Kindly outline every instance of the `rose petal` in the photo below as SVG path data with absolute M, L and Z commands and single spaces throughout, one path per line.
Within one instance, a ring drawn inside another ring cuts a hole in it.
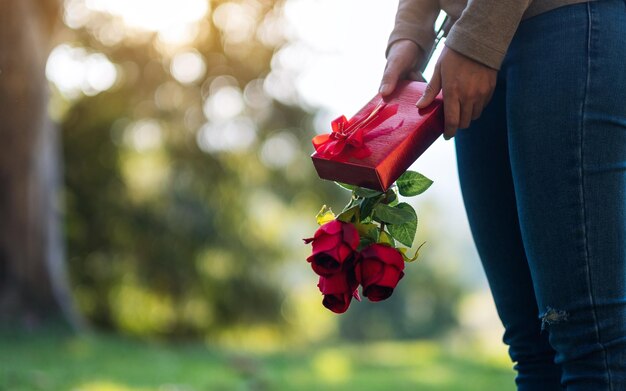
M 322 294 L 328 295 L 329 294 L 352 294 L 348 281 L 348 277 L 346 273 L 337 273 L 328 277 L 320 276 L 318 286 Z
M 396 287 L 399 281 L 404 275 L 404 273 L 391 266 L 387 266 L 384 270 L 382 277 L 376 282 L 376 285 L 394 288 Z
M 377 244 L 372 244 L 364 249 L 360 254 L 360 260 L 356 270 L 356 275 L 357 279 L 363 286 L 363 295 L 367 297 L 370 301 L 380 301 L 389 297 L 393 292 L 399 281 L 404 275 L 403 271 L 404 267 L 404 261 L 400 252 L 394 248 L 388 246 Z
M 341 243 L 341 238 L 336 235 L 329 235 L 323 234 L 325 235 L 321 235 L 312 242 L 312 252 L 315 253 L 330 251 L 338 247 Z
M 352 249 L 345 245 L 341 245 L 338 249 L 338 258 L 342 264 L 343 263 L 347 260 L 347 259 L 352 257 L 354 253 Z
M 344 224 L 343 233 L 343 241 L 354 250 L 357 250 L 360 240 L 360 238 L 357 229 L 351 224 Z
M 329 295 L 324 295 L 324 298 L 322 302 L 323 305 L 330 310 L 335 313 L 344 313 L 348 308 L 352 299 L 352 295 L 348 294 L 333 294 Z
M 391 296 L 393 292 L 393 288 L 376 285 L 373 285 L 367 288 L 364 288 L 363 295 L 367 297 L 370 301 L 375 302 L 381 301 L 386 299 Z
M 377 259 L 373 258 L 365 258 L 360 261 L 357 267 L 358 272 L 357 277 L 358 282 L 365 288 L 372 284 L 377 282 L 383 276 L 384 270 L 384 264 Z
M 329 276 L 333 274 L 338 273 L 341 269 L 342 264 L 333 257 L 326 253 L 321 253 L 319 254 L 315 254 L 307 258 L 307 261 L 311 262 L 311 266 L 315 273 L 321 276 Z
M 376 258 L 380 260 L 386 264 L 390 264 L 394 266 L 400 270 L 404 270 L 404 260 L 401 253 L 397 249 L 388 246 L 375 243 L 363 249 L 361 253 L 364 258 Z
M 333 220 L 321 226 L 318 230 L 330 235 L 334 235 L 338 233 L 342 230 L 342 226 L 344 223 L 338 220 Z

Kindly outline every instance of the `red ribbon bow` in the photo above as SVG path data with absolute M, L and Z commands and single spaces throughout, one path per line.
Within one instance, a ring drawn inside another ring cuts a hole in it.
M 375 132 L 371 132 L 389 118 L 396 114 L 398 110 L 398 104 L 390 105 L 381 100 L 371 111 L 360 114 L 354 117 L 348 121 L 343 115 L 332 121 L 332 133 L 315 136 L 312 141 L 317 153 L 321 155 L 335 158 L 340 157 L 362 159 L 371 155 L 371 151 L 366 144 L 370 140 L 379 136 L 397 129 L 402 126 L 403 121 L 396 125 L 388 128 L 379 129 Z

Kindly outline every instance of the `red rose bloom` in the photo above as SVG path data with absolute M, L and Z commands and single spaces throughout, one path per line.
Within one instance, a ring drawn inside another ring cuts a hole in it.
M 355 255 L 360 240 L 359 235 L 355 227 L 351 224 L 342 222 L 337 220 L 333 220 L 321 226 L 315 233 L 313 238 L 304 239 L 305 243 L 312 243 L 312 255 L 307 258 L 307 261 L 311 263 L 312 269 L 319 275 L 325 277 L 329 277 L 344 270 L 344 264 L 351 263 Z
M 356 266 L 356 279 L 363 287 L 363 295 L 373 302 L 380 301 L 388 298 L 392 293 L 399 281 L 404 275 L 403 271 L 405 263 L 401 253 L 395 248 L 379 244 L 372 244 L 361 251 L 360 255 L 360 259 Z
M 357 290 L 358 284 L 354 276 L 354 272 L 350 270 L 346 272 L 337 273 L 328 278 L 320 276 L 318 286 L 324 297 L 322 304 L 328 309 L 336 313 L 342 313 L 347 310 L 353 297 L 360 301 Z

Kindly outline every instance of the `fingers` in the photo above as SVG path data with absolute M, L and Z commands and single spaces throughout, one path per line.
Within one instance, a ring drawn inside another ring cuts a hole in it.
M 463 129 L 468 128 L 473 118 L 473 112 L 475 104 L 471 102 L 462 102 L 460 106 L 460 115 L 459 119 L 458 128 Z
M 397 85 L 398 81 L 410 74 L 418 59 L 423 56 L 422 51 L 414 42 L 407 39 L 403 39 L 393 43 L 389 50 L 388 60 L 384 71 L 379 90 L 382 96 L 388 96 L 393 92 Z
M 434 100 L 442 87 L 442 80 L 439 63 L 434 70 L 433 76 L 431 80 L 427 85 L 425 89 L 424 95 L 416 102 L 416 107 L 420 108 L 424 108 L 431 104 Z
M 444 137 L 447 141 L 452 137 L 454 137 L 458 129 L 466 129 L 470 127 L 472 121 L 478 119 L 483 109 L 483 104 L 479 102 L 472 103 L 471 101 L 465 101 L 453 93 L 448 93 L 450 99 L 446 100 L 446 92 L 444 92 L 444 108 L 445 124 Z
M 496 83 L 497 71 L 484 65 L 445 46 L 439 59 L 436 72 L 437 86 L 443 90 L 444 110 L 444 138 L 449 139 L 456 134 L 457 129 L 464 129 L 470 127 L 471 121 L 478 118 L 492 96 Z M 431 102 L 425 98 L 425 102 L 419 103 L 426 104 Z
M 396 58 L 391 58 L 387 63 L 383 76 L 380 87 L 379 91 L 382 96 L 387 96 L 393 92 L 404 70 L 399 62 Z
M 444 91 L 444 119 L 445 123 L 444 128 L 444 138 L 447 140 L 455 136 L 456 132 L 459 127 L 461 110 L 461 104 L 457 96 L 453 94 L 446 94 Z
M 471 119 L 472 121 L 478 119 L 480 116 L 484 108 L 483 104 L 481 103 L 475 103 L 473 106 Z

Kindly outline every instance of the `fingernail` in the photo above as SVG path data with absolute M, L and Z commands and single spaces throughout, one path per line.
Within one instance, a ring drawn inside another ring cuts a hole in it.
M 419 107 L 422 101 L 423 101 L 423 97 L 419 99 L 415 104 L 416 107 Z
M 446 141 L 451 139 L 451 137 L 444 134 L 443 136 Z
M 379 93 L 384 94 L 386 93 L 388 86 L 387 84 L 384 84 L 380 87 L 379 92 Z

